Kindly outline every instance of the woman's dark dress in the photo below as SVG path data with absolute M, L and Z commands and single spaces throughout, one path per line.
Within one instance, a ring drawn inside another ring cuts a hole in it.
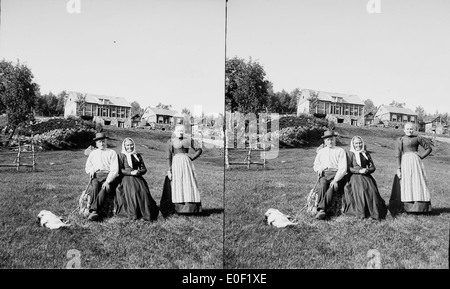
M 134 220 L 142 218 L 148 221 L 153 221 L 157 219 L 159 212 L 157 205 L 150 193 L 148 185 L 143 176 L 147 171 L 146 167 L 140 154 L 137 154 L 139 161 L 132 157 L 133 168 L 130 167 L 127 161 L 126 155 L 120 153 L 119 158 L 119 167 L 121 174 L 121 181 L 116 190 L 116 215 L 118 216 L 127 217 Z M 138 170 L 138 174 L 134 176 L 130 172 L 134 170 Z
M 344 213 L 346 214 L 353 215 L 359 218 L 366 218 L 370 217 L 377 220 L 384 219 L 387 213 L 387 207 L 384 200 L 382 198 L 379 193 L 375 179 L 371 175 L 375 170 L 370 154 L 366 151 L 367 159 L 361 154 L 360 156 L 361 166 L 357 164 L 355 155 L 353 152 L 349 152 L 349 170 L 351 174 L 347 183 L 344 188 Z M 364 174 L 359 174 L 359 170 L 363 168 L 368 168 L 368 173 Z

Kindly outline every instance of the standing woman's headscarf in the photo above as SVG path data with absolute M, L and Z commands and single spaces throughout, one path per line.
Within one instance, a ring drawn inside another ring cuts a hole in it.
M 130 167 L 133 168 L 133 165 L 131 157 L 133 156 L 137 161 L 139 161 L 136 151 L 136 147 L 135 142 L 130 138 L 128 137 L 124 139 L 122 143 L 122 149 L 121 153 L 127 156 L 127 161 Z M 133 143 L 133 147 L 134 147 L 132 152 L 127 152 L 125 147 L 125 143 L 128 139 L 130 141 Z
M 368 161 L 368 158 L 365 149 L 365 145 L 363 139 L 359 136 L 354 136 L 351 141 L 350 146 L 350 151 L 353 152 L 356 158 L 356 161 L 359 166 L 361 166 L 361 161 L 360 157 L 361 153 Z M 357 151 L 354 146 L 354 140 L 356 139 L 358 138 L 361 140 L 362 146 L 361 150 Z

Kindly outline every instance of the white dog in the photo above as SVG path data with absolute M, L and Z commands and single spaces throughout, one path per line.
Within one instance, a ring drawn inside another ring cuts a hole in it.
M 41 226 L 43 226 L 47 227 L 51 229 L 57 229 L 61 227 L 67 227 L 71 225 L 62 221 L 62 218 L 57 216 L 51 212 L 46 210 L 42 210 L 37 216 L 39 220 Z
M 291 216 L 283 214 L 279 210 L 271 208 L 270 208 L 266 211 L 265 216 L 268 225 L 272 225 L 278 228 L 279 228 L 296 225 L 298 224 Z

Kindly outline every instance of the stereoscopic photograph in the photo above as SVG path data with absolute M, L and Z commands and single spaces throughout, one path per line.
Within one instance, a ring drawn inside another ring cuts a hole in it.
M 0 174 L 2 181 L 0 188 L 0 268 L 85 268 L 126 269 L 130 268 L 189 269 L 219 269 L 223 267 L 223 161 L 222 122 L 224 109 L 225 1 L 61 0 L 2 0 L 1 4 L 0 125 L 1 130 Z
M 180 286 L 270 285 L 276 278 L 270 273 L 287 271 L 293 279 L 296 272 L 283 269 L 445 269 L 449 268 L 450 180 L 449 82 L 450 76 L 450 2 L 441 0 L 144 0 L 1 0 L 0 5 L 0 241 L 0 269 L 180 269 L 156 272 L 157 277 Z

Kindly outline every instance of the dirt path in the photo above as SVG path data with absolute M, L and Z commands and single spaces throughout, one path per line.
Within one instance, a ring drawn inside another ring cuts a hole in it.
M 436 141 L 437 140 L 441 142 L 449 143 L 450 145 L 450 138 L 440 137 L 436 137 Z

